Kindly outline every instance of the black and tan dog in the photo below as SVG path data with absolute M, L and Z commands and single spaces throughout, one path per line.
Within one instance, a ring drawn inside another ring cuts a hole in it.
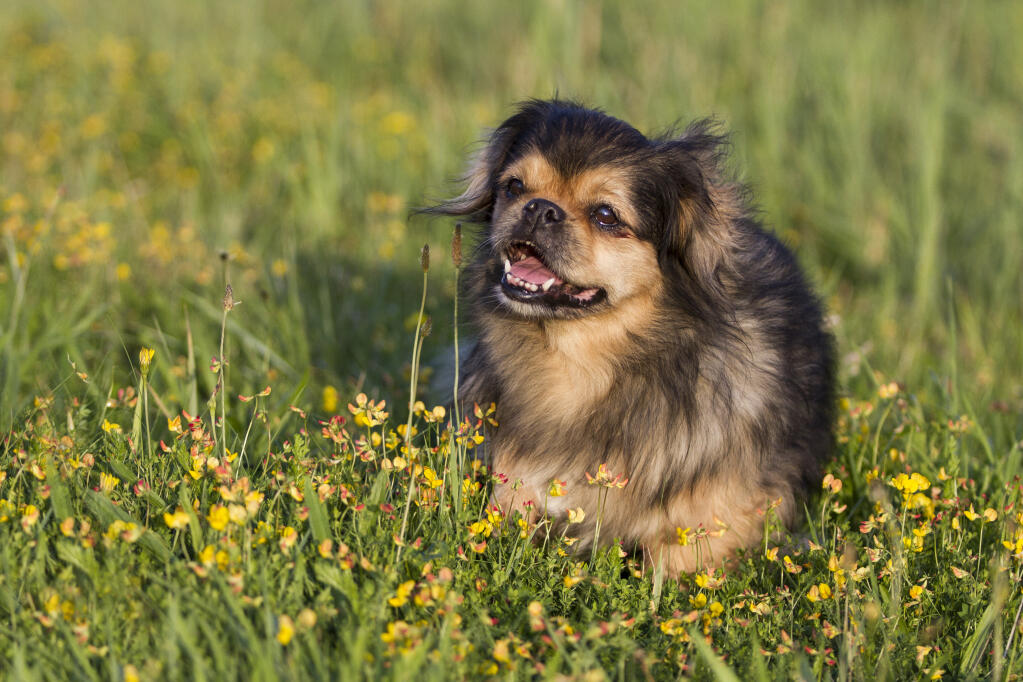
M 723 139 L 701 122 L 679 134 L 649 138 L 620 120 L 566 101 L 529 101 L 498 128 L 473 163 L 464 194 L 431 210 L 482 224 L 485 228 L 465 281 L 480 338 L 464 367 L 461 397 L 467 404 L 497 402 L 500 423 L 486 446 L 493 470 L 508 475 L 509 483 L 495 487 L 495 498 L 508 512 L 531 500 L 556 518 L 579 506 L 586 512 L 578 548 L 592 540 L 599 488 L 585 481 L 602 464 L 631 478 L 626 488 L 611 491 L 603 512 L 601 540 L 616 538 L 674 573 L 717 565 L 735 551 L 763 539 L 765 510 L 774 505 L 779 518 L 790 524 L 800 515 L 802 497 L 820 481 L 820 465 L 830 450 L 833 395 L 832 342 L 823 325 L 821 309 L 789 251 L 756 222 L 744 188 L 728 178 L 722 167 Z M 698 542 L 680 545 L 676 529 L 701 527 L 709 532 Z M 552 478 L 566 481 L 564 496 L 547 497 Z

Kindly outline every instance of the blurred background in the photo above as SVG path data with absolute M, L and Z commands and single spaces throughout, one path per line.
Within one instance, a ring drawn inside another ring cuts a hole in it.
M 901 381 L 928 399 L 1011 415 L 1004 428 L 1018 430 L 1023 409 L 1023 83 L 1023 5 L 1017 3 L 817 2 L 659 3 L 536 1 L 510 3 L 261 1 L 101 2 L 9 0 L 0 9 L 0 426 L 5 427 L 37 398 L 81 392 L 75 372 L 88 373 L 87 393 L 98 400 L 134 381 L 132 365 L 142 344 L 157 349 L 154 386 L 168 405 L 192 406 L 211 392 L 215 377 L 205 368 L 218 350 L 225 277 L 242 303 L 229 315 L 228 336 L 232 392 L 250 393 L 272 383 L 278 400 L 318 407 L 324 386 L 402 400 L 421 288 L 420 246 L 432 246 L 427 312 L 434 321 L 424 354 L 438 359 L 450 348 L 454 281 L 449 249 L 452 223 L 410 215 L 410 210 L 453 195 L 468 152 L 524 98 L 560 95 L 600 107 L 650 133 L 697 117 L 716 116 L 732 134 L 734 170 L 754 188 L 765 222 L 795 249 L 827 301 L 838 338 L 845 391 L 873 391 L 878 377 Z

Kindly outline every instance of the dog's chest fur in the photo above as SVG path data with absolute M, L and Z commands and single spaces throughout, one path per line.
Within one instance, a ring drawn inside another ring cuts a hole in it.
M 583 508 L 588 521 L 573 531 L 586 545 L 598 512 L 598 487 L 588 485 L 585 473 L 596 474 L 600 465 L 632 479 L 627 487 L 609 491 L 602 524 L 605 532 L 633 547 L 654 543 L 677 527 L 748 524 L 753 506 L 767 506 L 764 481 L 742 465 L 755 455 L 753 438 L 766 406 L 761 401 L 771 377 L 757 367 L 771 367 L 774 353 L 760 343 L 752 326 L 742 343 L 717 358 L 700 352 L 709 346 L 686 338 L 696 333 L 679 327 L 671 333 L 649 327 L 655 305 L 653 298 L 632 303 L 612 316 L 556 323 L 500 320 L 483 326 L 483 338 L 467 368 L 466 393 L 479 401 L 497 400 L 500 426 L 489 434 L 487 452 L 492 469 L 509 479 L 494 490 L 495 500 L 508 510 L 522 510 L 527 499 L 556 518 L 568 509 Z M 548 494 L 552 478 L 566 482 L 563 496 Z M 722 395 L 721 386 L 728 386 L 736 395 Z

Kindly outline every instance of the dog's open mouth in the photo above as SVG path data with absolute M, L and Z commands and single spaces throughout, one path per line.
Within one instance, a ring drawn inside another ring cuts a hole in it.
M 587 307 L 604 300 L 606 293 L 603 289 L 582 287 L 565 281 L 548 267 L 543 261 L 541 251 L 531 242 L 518 241 L 512 243 L 505 252 L 504 273 L 501 282 L 504 293 L 514 300 L 526 303 L 543 303 L 556 306 Z

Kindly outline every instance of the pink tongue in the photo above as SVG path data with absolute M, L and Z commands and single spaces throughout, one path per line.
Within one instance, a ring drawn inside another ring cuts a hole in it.
M 526 281 L 532 284 L 542 285 L 551 278 L 555 278 L 555 285 L 563 281 L 549 270 L 535 257 L 528 257 L 511 265 L 510 273 L 522 280 Z

